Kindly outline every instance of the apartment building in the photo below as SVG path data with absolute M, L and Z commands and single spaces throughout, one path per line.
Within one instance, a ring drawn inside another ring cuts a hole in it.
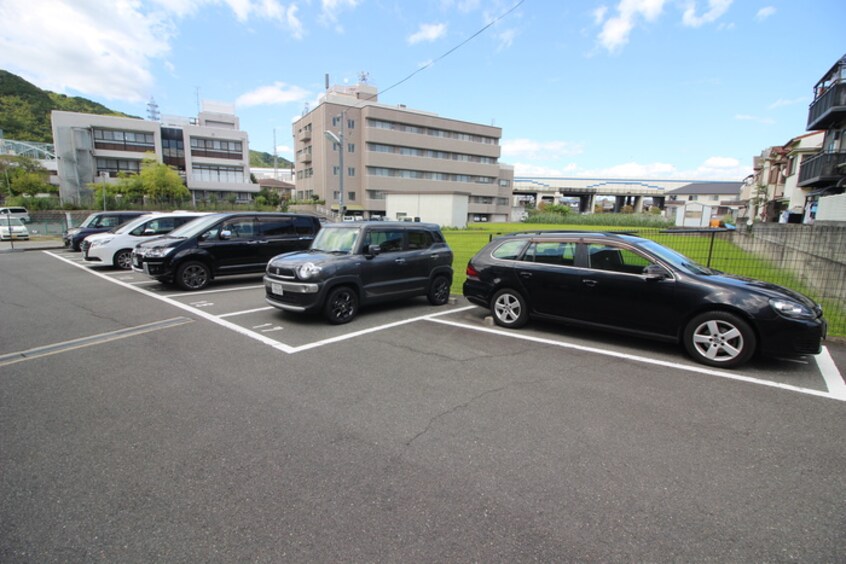
M 807 130 L 819 130 L 824 132 L 821 149 L 813 156 L 804 160 L 799 171 L 798 187 L 809 190 L 810 206 L 814 208 L 813 216 L 817 220 L 846 221 L 846 137 L 846 54 L 822 76 L 814 87 L 814 99 L 809 108 Z
M 248 134 L 243 131 L 232 106 L 205 101 L 197 118 L 165 116 L 159 121 L 59 111 L 53 111 L 51 117 L 61 196 L 62 200 L 81 204 L 91 198 L 90 184 L 97 182 L 114 182 L 120 172 L 135 173 L 140 171 L 142 161 L 152 155 L 159 161 L 174 167 L 181 175 L 195 202 L 235 199 L 240 202 L 249 202 L 259 191 L 259 185 L 250 183 Z
M 461 228 L 471 222 L 506 222 L 510 217 L 513 168 L 499 163 L 501 128 L 441 117 L 431 113 L 378 103 L 376 88 L 363 81 L 353 87 L 329 87 L 317 107 L 306 113 L 292 125 L 295 150 L 296 200 L 322 199 L 333 212 L 366 218 L 384 216 L 394 219 L 417 219 Z

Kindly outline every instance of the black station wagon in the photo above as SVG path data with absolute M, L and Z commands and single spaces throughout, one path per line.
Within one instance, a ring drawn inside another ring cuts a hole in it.
M 493 240 L 469 261 L 463 293 L 471 303 L 490 309 L 494 322 L 503 327 L 518 328 L 532 317 L 545 318 L 675 342 L 681 342 L 693 359 L 704 364 L 727 368 L 742 364 L 757 352 L 771 356 L 819 354 L 827 326 L 820 306 L 806 296 L 774 284 L 727 274 L 701 266 L 686 257 L 651 240 L 631 235 L 569 232 L 535 232 L 510 235 Z
M 330 224 L 323 227 L 308 251 L 283 254 L 268 262 L 265 279 L 266 303 L 283 310 L 297 312 L 322 312 L 330 323 L 339 324 L 351 321 L 357 315 L 360 305 L 425 295 L 432 305 L 442 305 L 448 303 L 453 272 L 452 267 L 453 254 L 437 225 L 426 223 L 377 221 Z

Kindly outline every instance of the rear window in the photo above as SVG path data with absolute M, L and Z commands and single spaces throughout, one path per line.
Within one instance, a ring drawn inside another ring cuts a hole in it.
M 408 232 L 408 248 L 412 250 L 422 249 L 426 249 L 432 246 L 433 242 L 433 238 L 431 232 L 424 230 L 412 230 Z
M 526 244 L 526 240 L 513 240 L 505 242 L 492 251 L 491 255 L 495 258 L 505 260 L 517 260 Z

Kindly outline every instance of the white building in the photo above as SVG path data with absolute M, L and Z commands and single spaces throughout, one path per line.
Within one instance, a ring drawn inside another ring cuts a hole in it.
M 173 167 L 180 173 L 195 203 L 211 199 L 224 200 L 234 197 L 236 201 L 248 202 L 259 192 L 259 185 L 250 183 L 248 134 L 240 129 L 239 120 L 231 106 L 204 101 L 202 110 L 196 119 L 164 116 L 161 121 L 58 111 L 52 111 L 52 129 L 58 165 L 60 195 L 63 201 L 83 202 L 91 196 L 90 183 L 112 181 L 122 172 L 135 173 L 140 171 L 142 161 L 152 156 L 157 160 Z

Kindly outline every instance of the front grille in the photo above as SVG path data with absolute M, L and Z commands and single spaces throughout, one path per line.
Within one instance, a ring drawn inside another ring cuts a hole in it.
M 280 277 L 279 278 L 291 280 L 296 279 L 295 271 L 290 268 L 271 266 L 268 270 L 268 274 Z

